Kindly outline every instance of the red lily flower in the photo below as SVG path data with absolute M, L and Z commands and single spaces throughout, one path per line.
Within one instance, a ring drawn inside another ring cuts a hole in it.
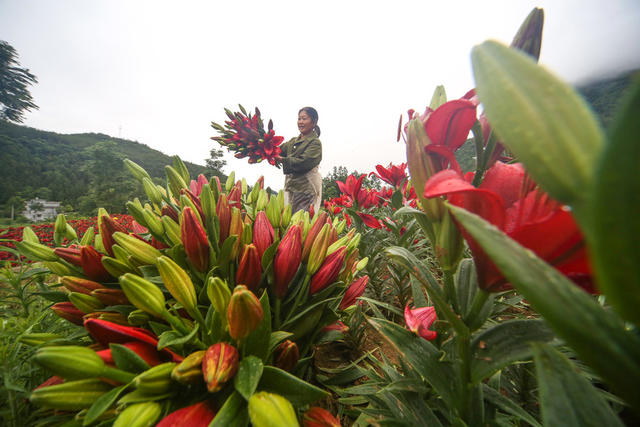
M 192 193 L 196 196 L 199 196 L 201 194 L 202 188 L 205 184 L 208 184 L 208 180 L 206 178 L 203 174 L 201 174 L 197 177 L 197 181 L 195 180 L 191 180 L 190 183 L 189 188 L 191 192 Z
M 398 166 L 394 165 L 391 162 L 387 168 L 386 168 L 381 165 L 376 165 L 376 169 L 378 173 L 372 172 L 371 174 L 378 176 L 381 179 L 396 188 L 400 188 L 402 184 L 406 181 L 407 177 L 406 173 L 407 163 L 403 163 Z
M 84 313 L 76 308 L 71 302 L 60 302 L 51 306 L 51 310 L 57 315 L 77 325 L 82 325 Z
M 357 213 L 358 215 L 368 227 L 372 228 L 377 229 L 381 228 L 381 225 L 378 219 L 373 216 L 369 214 L 358 212 Z
M 436 338 L 437 334 L 436 332 L 428 329 L 437 318 L 434 307 L 423 307 L 412 309 L 411 310 L 408 304 L 405 308 L 404 315 L 406 324 L 410 330 L 427 340 L 432 340 Z
M 108 215 L 103 214 L 99 219 L 99 230 L 103 245 L 109 256 L 113 257 L 114 255 L 112 250 L 112 246 L 116 243 L 112 236 L 115 232 L 119 232 L 128 233 L 125 227 L 117 222 L 111 217 Z
M 343 194 L 347 196 L 353 201 L 357 202 L 360 208 L 365 209 L 377 205 L 376 193 L 363 188 L 362 187 L 362 182 L 366 175 L 363 174 L 358 178 L 350 174 L 346 179 L 344 183 L 340 181 L 336 181 L 336 183 Z
M 216 412 L 213 408 L 212 404 L 208 401 L 203 401 L 198 403 L 179 409 L 169 414 L 158 423 L 156 427 L 207 427 L 216 414 Z
M 339 420 L 330 413 L 330 412 L 323 408 L 317 407 L 312 407 L 304 413 L 303 418 L 303 427 L 341 427 Z
M 473 178 L 473 173 L 467 174 L 468 180 L 451 170 L 439 172 L 426 183 L 424 197 L 434 197 L 446 195 L 450 203 L 464 208 L 480 216 L 496 226 L 517 242 L 530 249 L 589 292 L 594 291 L 591 275 L 591 271 L 586 255 L 582 234 L 568 209 L 541 191 L 525 175 L 524 169 L 521 164 L 505 164 L 498 161 L 488 170 L 482 183 L 477 189 L 467 182 Z M 486 291 L 495 292 L 510 289 L 510 285 L 479 245 L 462 229 L 473 255 L 477 268 L 479 286 Z

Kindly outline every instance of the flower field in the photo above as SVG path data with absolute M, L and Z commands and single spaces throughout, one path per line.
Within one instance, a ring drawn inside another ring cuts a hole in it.
M 155 185 L 143 167 L 127 159 L 124 164 L 144 188 L 146 199 L 127 202 L 129 215 L 113 216 L 102 208 L 93 220 L 69 221 L 60 214 L 54 224 L 2 231 L 8 254 L 0 278 L 5 313 L 2 340 L 5 384 L 2 413 L 7 425 L 51 425 L 86 426 L 337 426 L 634 425 L 640 420 L 640 347 L 638 303 L 639 254 L 634 250 L 640 233 L 635 167 L 638 157 L 640 85 L 634 87 L 611 131 L 606 136 L 577 92 L 537 64 L 542 28 L 542 10 L 534 9 L 509 47 L 488 41 L 472 49 L 475 88 L 451 101 L 439 86 L 423 114 L 410 109 L 397 134 L 406 146 L 407 163 L 376 166 L 372 172 L 386 184 L 382 189 L 367 188 L 362 174 L 337 183 L 342 195 L 327 201 L 321 209 L 293 212 L 281 192 L 271 195 L 260 178 L 253 186 L 231 173 L 228 179 L 192 177 L 178 156 L 166 170 L 166 186 Z M 231 113 L 218 141 L 251 163 L 263 160 L 277 166 L 279 139 L 262 125 L 258 109 L 254 116 Z M 475 169 L 464 174 L 454 155 L 467 141 L 475 147 Z

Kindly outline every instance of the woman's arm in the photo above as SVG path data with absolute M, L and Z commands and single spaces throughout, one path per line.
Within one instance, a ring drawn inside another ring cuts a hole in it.
M 304 150 L 292 150 L 292 153 L 282 158 L 283 170 L 284 174 L 304 174 L 319 164 L 322 158 L 322 147 L 319 139 L 314 138 Z

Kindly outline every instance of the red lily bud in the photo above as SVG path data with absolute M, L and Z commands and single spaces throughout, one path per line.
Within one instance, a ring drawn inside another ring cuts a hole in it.
M 177 224 L 179 221 L 179 215 L 177 211 L 172 207 L 168 205 L 163 205 L 161 209 L 161 212 L 162 216 L 167 216 L 174 220 Z
M 357 279 L 355 279 L 346 291 L 340 304 L 339 309 L 343 310 L 355 304 L 358 297 L 362 296 L 367 285 L 369 280 L 369 276 L 365 275 Z
M 205 354 L 202 364 L 202 370 L 208 391 L 212 393 L 219 391 L 227 381 L 229 381 L 237 372 L 239 361 L 239 354 L 237 349 L 231 345 L 226 343 L 220 342 L 209 347 Z
M 206 271 L 209 266 L 209 245 L 206 233 L 196 215 L 194 211 L 189 207 L 185 207 L 182 212 L 181 231 L 181 236 L 185 251 L 191 262 L 196 270 L 202 272 Z
M 222 246 L 229 234 L 229 228 L 231 220 L 231 209 L 227 198 L 225 194 L 220 194 L 216 208 L 216 215 L 218 216 L 220 228 L 219 241 L 219 246 Z
M 254 291 L 258 289 L 260 282 L 262 272 L 261 261 L 257 248 L 254 244 L 249 244 L 244 247 L 243 253 L 240 259 L 236 276 L 236 283 L 246 285 L 250 290 Z
M 299 352 L 298 347 L 296 343 L 290 340 L 286 340 L 276 347 L 274 351 L 274 365 L 279 368 L 286 371 L 291 371 L 297 365 L 299 358 Z
M 103 255 L 98 252 L 97 250 L 90 246 L 82 246 L 80 250 L 82 266 L 84 273 L 91 279 L 99 282 L 108 280 L 112 277 L 103 266 L 101 262 Z
M 239 285 L 235 287 L 227 309 L 227 319 L 229 326 L 229 333 L 232 338 L 236 340 L 244 339 L 252 332 L 256 329 L 262 320 L 264 315 L 261 303 L 255 295 L 243 285 Z
M 264 187 L 264 176 L 260 176 L 258 179 L 257 184 L 258 184 L 260 189 L 262 190 Z
M 317 236 L 326 222 L 327 216 L 326 212 L 323 211 L 318 214 L 318 216 L 308 233 L 305 239 L 303 247 L 302 260 L 303 262 L 307 262 L 311 248 L 311 247 Z
M 118 223 L 108 215 L 104 214 L 99 217 L 99 228 L 100 234 L 104 248 L 110 256 L 114 256 L 112 249 L 112 247 L 115 243 L 115 240 L 113 238 L 113 233 L 118 232 L 129 233 L 124 226 Z
M 330 412 L 325 409 L 318 407 L 311 407 L 303 416 L 303 427 L 341 427 L 339 420 L 334 417 Z
M 51 306 L 51 310 L 57 315 L 77 325 L 83 325 L 83 317 L 84 313 L 76 308 L 71 302 L 61 302 L 55 304 Z
M 148 365 L 153 366 L 159 365 L 164 362 L 160 358 L 160 354 L 154 346 L 143 342 L 135 341 L 123 343 L 123 346 L 133 351 L 145 361 Z M 112 355 L 111 348 L 102 350 L 96 352 L 106 364 L 115 365 Z
M 71 276 L 63 276 L 61 279 L 62 284 L 65 288 L 71 292 L 76 292 L 85 294 L 89 295 L 93 290 L 104 288 L 101 284 L 87 279 Z
M 265 212 L 260 210 L 256 215 L 255 221 L 253 227 L 253 242 L 256 247 L 257 248 L 260 260 L 261 260 L 265 251 L 274 241 L 274 230 Z
M 108 347 L 110 343 L 114 343 L 123 344 L 135 341 L 148 344 L 156 348 L 158 343 L 157 337 L 152 333 L 146 329 L 120 325 L 100 319 L 89 319 L 85 321 L 84 326 L 91 336 L 104 347 Z M 160 353 L 169 357 L 171 361 L 180 362 L 183 358 L 165 347 Z
M 211 403 L 207 401 L 203 401 L 177 410 L 169 414 L 158 423 L 155 427 L 201 427 L 208 426 L 211 421 L 215 417 L 216 413 Z
M 78 266 L 82 265 L 80 254 L 80 250 L 75 248 L 67 247 L 69 248 L 54 248 L 53 250 L 54 254 L 68 262 L 74 265 Z
M 242 192 L 241 188 L 237 183 L 231 190 L 229 194 L 229 202 L 230 206 L 239 208 L 241 203 L 241 200 Z M 240 183 L 240 181 L 237 182 Z
M 130 303 L 125 294 L 122 290 L 118 289 L 112 289 L 103 288 L 94 290 L 89 294 L 100 300 L 104 304 L 108 306 L 111 305 L 126 305 Z
M 310 296 L 320 291 L 336 281 L 344 263 L 346 252 L 346 247 L 342 247 L 326 257 L 322 265 L 313 277 L 312 276 L 310 287 Z
M 276 297 L 281 299 L 286 295 L 289 284 L 294 277 L 297 271 L 301 261 L 302 251 L 302 231 L 299 224 L 295 224 L 290 227 L 277 248 L 273 262 L 274 278 L 275 291 Z

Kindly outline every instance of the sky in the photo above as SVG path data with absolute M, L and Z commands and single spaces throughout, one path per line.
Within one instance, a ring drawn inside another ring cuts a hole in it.
M 244 1 L 40 0 L 0 0 L 0 39 L 8 42 L 18 51 L 20 63 L 39 78 L 30 91 L 39 109 L 26 113 L 26 126 L 61 133 L 95 132 L 136 141 L 163 152 L 203 166 L 211 148 L 220 146 L 209 138 L 216 134 L 209 124 L 225 120 L 224 108 L 259 107 L 265 120 L 273 119 L 275 132 L 287 139 L 297 136 L 297 111 L 310 105 L 318 110 L 324 156 L 319 170 L 324 177 L 337 165 L 364 173 L 374 171 L 375 165 L 406 162 L 404 144 L 396 141 L 398 118 L 410 108 L 423 112 L 437 84 L 445 86 L 449 99 L 458 98 L 474 86 L 469 53 L 473 46 L 491 38 L 509 44 L 523 20 L 535 6 L 545 9 L 545 22 L 540 63 L 565 80 L 575 84 L 640 66 L 640 0 L 475 0 L 423 1 L 403 0 Z M 264 174 L 266 185 L 278 190 L 285 183 L 282 171 L 265 163 L 253 165 L 225 153 L 227 175 L 233 170 L 251 184 Z

